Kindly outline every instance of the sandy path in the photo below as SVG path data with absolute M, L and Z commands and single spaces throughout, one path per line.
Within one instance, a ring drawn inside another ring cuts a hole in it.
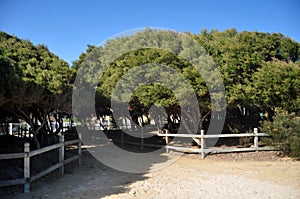
M 288 160 L 256 161 L 246 160 L 242 161 L 218 160 L 215 158 L 207 158 L 203 161 L 196 155 L 185 155 L 170 166 L 158 171 L 144 174 L 132 174 L 116 171 L 105 166 L 97 161 L 85 151 L 83 159 L 83 164 L 80 168 L 74 164 L 69 166 L 64 176 L 58 176 L 47 182 L 37 182 L 32 185 L 32 192 L 28 194 L 21 193 L 7 196 L 4 198 L 111 198 L 212 198 L 300 198 L 300 162 Z

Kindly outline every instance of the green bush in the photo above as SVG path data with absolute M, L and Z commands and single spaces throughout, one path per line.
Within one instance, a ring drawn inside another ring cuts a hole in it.
M 273 122 L 269 121 L 264 122 L 262 126 L 262 132 L 264 132 L 270 135 L 272 137 L 268 138 L 266 138 L 262 141 L 264 141 L 268 144 L 279 148 L 285 154 L 292 157 L 300 158 L 300 117 L 297 117 L 294 113 L 290 114 L 286 113 L 287 112 L 280 111 L 274 118 Z

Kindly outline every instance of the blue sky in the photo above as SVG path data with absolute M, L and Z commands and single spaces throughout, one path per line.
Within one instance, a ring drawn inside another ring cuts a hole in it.
M 0 0 L 0 30 L 19 37 L 23 39 L 28 39 L 35 44 L 46 44 L 51 51 L 70 63 L 78 58 L 81 53 L 86 50 L 86 44 L 98 45 L 111 36 L 130 29 L 146 27 L 155 27 L 166 28 L 182 32 L 200 33 L 201 29 L 217 29 L 221 31 L 230 28 L 235 28 L 239 31 L 246 31 L 279 32 L 300 42 L 300 3 L 296 0 L 284 0 L 280 1 L 276 0 L 257 0 L 245 1 L 229 0 L 225 1 L 217 0 L 147 0 L 129 0 L 125 1 L 109 0 L 104 1 L 88 0 L 75 0 L 71 1 L 55 0 L 28 0 L 24 1 L 10 0 Z

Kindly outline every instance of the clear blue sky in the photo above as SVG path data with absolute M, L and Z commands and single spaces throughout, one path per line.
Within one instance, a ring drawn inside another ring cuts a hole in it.
M 23 39 L 29 39 L 35 44 L 46 44 L 51 51 L 70 63 L 78 58 L 82 51 L 86 51 L 86 44 L 98 45 L 108 38 L 123 31 L 136 28 L 149 27 L 155 27 L 166 28 L 184 32 L 200 33 L 201 29 L 217 29 L 221 31 L 230 28 L 235 28 L 239 31 L 245 31 L 279 32 L 300 42 L 300 3 L 296 0 L 284 0 L 280 1 L 276 0 L 251 0 L 247 1 L 237 0 L 176 0 L 126 0 L 108 0 L 102 1 L 98 0 L 71 0 L 67 1 L 59 0 L 0 0 L 0 30 L 19 37 Z

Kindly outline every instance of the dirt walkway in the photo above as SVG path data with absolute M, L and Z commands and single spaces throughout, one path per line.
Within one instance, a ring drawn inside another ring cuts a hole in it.
M 32 185 L 32 192 L 28 194 L 19 193 L 5 196 L 5 198 L 89 198 L 165 198 L 275 198 L 300 198 L 300 162 L 284 159 L 266 160 L 262 159 L 256 160 L 247 160 L 247 158 L 231 158 L 232 155 L 218 156 L 209 156 L 204 160 L 199 159 L 199 155 L 185 155 L 170 166 L 158 171 L 144 174 L 132 174 L 117 171 L 107 167 L 97 161 L 85 150 L 83 160 L 83 164 L 80 168 L 74 164 L 68 166 L 64 176 L 49 177 L 45 180 L 41 179 Z M 260 154 L 252 153 L 245 156 L 255 156 Z

